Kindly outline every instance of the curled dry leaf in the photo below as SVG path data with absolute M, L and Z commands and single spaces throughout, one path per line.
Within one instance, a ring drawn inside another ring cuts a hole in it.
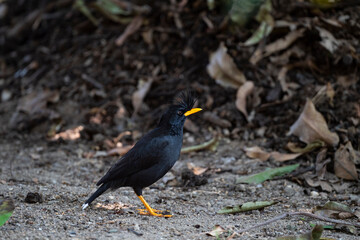
M 319 140 L 321 140 L 328 144 L 328 145 L 335 146 L 339 143 L 339 138 L 337 134 L 330 131 L 324 118 L 315 108 L 315 107 L 311 100 L 307 99 L 304 109 L 300 116 L 297 120 L 290 128 L 288 135 L 294 134 L 300 138 L 300 140 L 306 143 L 310 143 Z
M 333 191 L 333 188 L 328 182 L 320 180 L 314 179 L 314 176 L 312 176 L 308 175 L 304 177 L 306 183 L 311 187 L 322 187 L 320 188 L 324 191 L 331 192 Z
M 136 115 L 140 108 L 146 95 L 150 89 L 151 86 L 153 81 L 153 78 L 151 78 L 147 81 L 139 80 L 138 87 L 138 89 L 133 93 L 132 98 L 132 102 L 134 109 L 133 117 L 135 115 Z
M 291 142 L 290 141 L 287 145 L 287 147 L 291 152 L 296 153 L 305 153 L 310 152 L 315 149 L 318 148 L 326 146 L 324 145 L 326 144 L 322 141 L 319 140 L 315 141 L 306 145 L 304 148 L 298 147 L 295 143 Z
M 287 161 L 295 159 L 304 153 L 282 153 L 278 152 L 274 151 L 276 152 L 271 152 L 271 159 L 272 157 L 275 161 L 282 162 Z
M 246 78 L 243 73 L 239 70 L 231 57 L 227 52 L 227 48 L 225 46 L 223 42 L 222 42 L 219 47 L 215 52 L 211 54 L 209 63 L 207 66 L 207 70 L 210 76 L 219 84 L 224 87 L 228 87 L 237 88 L 241 86 L 242 84 L 246 82 Z
M 325 48 L 331 53 L 334 53 L 338 48 L 340 44 L 340 41 L 335 38 L 330 32 L 325 29 L 319 27 L 315 27 L 319 32 L 319 34 L 322 40 L 321 40 L 320 44 Z
M 324 148 L 317 154 L 315 168 L 316 172 L 316 176 L 320 178 L 320 179 L 325 177 L 326 172 L 327 172 L 326 168 L 327 164 L 331 162 L 331 159 L 326 159 L 327 149 L 328 148 Z
M 236 99 L 236 106 L 239 111 L 243 113 L 247 120 L 248 120 L 248 114 L 246 108 L 246 100 L 247 96 L 253 92 L 254 88 L 254 83 L 251 81 L 247 81 L 238 89 Z
M 209 169 L 207 168 L 197 166 L 193 163 L 189 163 L 191 162 L 187 163 L 187 165 L 188 169 L 192 171 L 195 175 L 200 175 L 204 173 Z
M 211 236 L 217 237 L 222 234 L 225 230 L 224 228 L 223 228 L 219 225 L 215 225 L 215 226 L 212 231 L 206 233 L 206 235 Z
M 70 129 L 68 129 L 64 131 L 54 135 L 54 136 L 49 139 L 52 140 L 57 140 L 61 138 L 64 140 L 75 140 L 80 138 L 81 137 L 81 133 L 80 132 L 85 128 L 82 126 L 77 126 L 77 127 Z
M 40 112 L 44 111 L 48 102 L 55 103 L 59 101 L 60 96 L 58 91 L 51 91 L 46 89 L 46 90 L 39 91 L 35 91 L 26 96 L 21 99 L 17 108 L 18 111 L 21 111 L 26 113 L 30 115 Z
M 332 201 L 330 201 L 321 206 L 316 206 L 314 210 L 315 214 L 318 215 L 331 218 L 339 219 L 343 219 L 350 218 L 354 216 L 354 211 L 348 206 L 344 204 Z
M 245 147 L 244 150 L 245 151 L 247 156 L 251 158 L 261 159 L 259 160 L 264 161 L 265 161 L 269 159 L 271 154 L 261 149 L 260 147 L 256 146 L 254 147 Z
M 335 155 L 334 160 L 335 158 L 334 165 L 335 173 L 338 177 L 349 180 L 358 180 L 358 175 L 356 167 L 354 161 L 356 157 L 355 151 L 354 150 L 350 141 L 345 145 L 341 145 L 335 153 Z
M 10 126 L 14 128 L 20 129 L 24 129 L 30 126 L 31 122 L 35 122 L 40 119 L 44 118 L 51 119 L 59 118 L 59 114 L 51 109 L 47 108 L 47 103 L 54 103 L 59 102 L 60 96 L 58 91 L 53 91 L 46 89 L 45 90 L 35 91 L 21 98 L 15 111 L 10 120 Z
M 277 40 L 267 45 L 263 51 L 260 47 L 254 53 L 250 59 L 250 62 L 254 65 L 263 58 L 268 56 L 276 52 L 283 50 L 287 48 L 294 42 L 299 38 L 302 37 L 305 30 L 305 28 L 302 28 L 292 31 L 283 38 Z
M 260 161 L 265 161 L 267 160 L 271 157 L 272 158 L 276 161 L 282 162 L 295 159 L 296 158 L 303 154 L 304 153 L 282 153 L 275 151 L 269 153 L 261 149 L 260 147 L 256 146 L 255 147 L 245 148 L 244 149 L 246 153 L 247 156 L 251 158 L 256 158 L 262 160 Z

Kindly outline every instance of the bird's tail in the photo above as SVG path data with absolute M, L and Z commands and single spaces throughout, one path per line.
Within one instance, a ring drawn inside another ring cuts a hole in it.
M 82 209 L 84 210 L 86 208 L 98 197 L 110 188 L 110 184 L 106 183 L 104 184 L 103 184 L 97 189 L 95 193 L 93 193 L 87 201 L 82 205 Z

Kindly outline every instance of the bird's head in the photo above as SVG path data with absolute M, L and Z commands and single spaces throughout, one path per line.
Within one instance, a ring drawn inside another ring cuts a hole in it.
M 182 128 L 183 125 L 187 116 L 193 114 L 202 110 L 201 108 L 193 108 L 194 105 L 197 99 L 192 93 L 187 91 L 183 91 L 175 98 L 174 102 L 163 115 L 159 123 L 159 126 L 177 126 Z

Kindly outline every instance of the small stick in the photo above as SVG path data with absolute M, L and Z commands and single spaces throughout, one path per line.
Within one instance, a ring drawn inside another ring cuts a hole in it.
M 236 233 L 238 234 L 249 231 L 249 230 L 263 226 L 277 221 L 286 217 L 291 216 L 301 215 L 314 218 L 319 220 L 334 223 L 344 225 L 348 225 L 353 226 L 360 227 L 360 224 L 356 223 L 351 223 L 339 220 L 329 218 L 321 216 L 318 216 L 314 214 L 305 212 L 294 212 L 290 213 L 285 213 L 281 215 L 277 216 L 262 223 L 243 229 Z
M 131 232 L 138 236 L 142 236 L 143 234 L 144 233 L 140 233 L 136 231 L 132 228 L 130 228 L 126 229 L 130 232 Z

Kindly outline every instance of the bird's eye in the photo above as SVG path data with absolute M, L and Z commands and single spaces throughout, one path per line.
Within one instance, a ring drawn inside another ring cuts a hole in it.
M 180 117 L 181 116 L 184 114 L 183 112 L 179 110 L 177 113 Z

